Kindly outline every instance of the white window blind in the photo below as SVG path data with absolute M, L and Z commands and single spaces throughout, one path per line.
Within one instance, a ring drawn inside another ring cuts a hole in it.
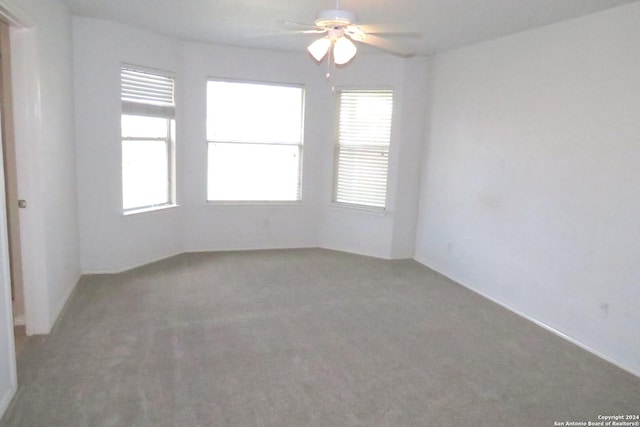
M 338 129 L 338 138 L 336 150 L 334 201 L 340 203 L 364 206 L 381 209 L 386 208 L 386 197 L 388 170 L 388 160 L 393 104 L 393 92 L 389 90 L 343 90 L 338 93 L 339 108 Z
M 168 118 L 173 118 L 175 114 L 174 89 L 174 79 L 172 76 L 138 69 L 128 68 L 123 66 L 121 69 L 121 98 L 124 113 L 154 116 Z
M 304 88 L 299 86 L 215 80 L 209 80 L 207 88 L 207 119 L 208 167 L 207 200 L 229 202 L 276 202 L 301 200 L 301 182 L 304 114 Z

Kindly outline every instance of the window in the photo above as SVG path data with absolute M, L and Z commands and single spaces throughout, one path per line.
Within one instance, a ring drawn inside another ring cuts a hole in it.
M 149 71 L 123 65 L 121 69 L 121 96 L 122 106 L 121 125 L 123 209 L 126 212 L 168 205 L 173 203 L 173 153 L 175 105 L 174 98 L 174 78 L 167 74 L 157 71 Z
M 338 133 L 335 157 L 335 171 L 334 202 L 380 209 L 385 210 L 388 169 L 388 161 L 393 103 L 393 94 L 391 90 L 343 90 L 338 92 L 339 113 L 338 122 Z
M 207 192 L 207 201 L 256 201 L 260 202 L 301 200 L 301 173 L 303 138 L 304 88 L 296 86 L 209 80 L 207 90 L 208 187 Z

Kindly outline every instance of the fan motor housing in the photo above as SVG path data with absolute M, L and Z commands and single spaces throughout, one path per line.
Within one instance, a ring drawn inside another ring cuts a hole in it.
M 357 20 L 356 14 L 350 11 L 344 10 L 337 9 L 333 10 L 326 10 L 319 13 L 317 18 L 314 22 L 316 26 L 328 28 L 338 28 L 343 27 L 354 24 Z

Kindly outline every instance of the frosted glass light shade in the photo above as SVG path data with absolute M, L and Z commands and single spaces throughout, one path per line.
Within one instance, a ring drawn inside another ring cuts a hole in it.
M 324 37 L 315 41 L 309 45 L 307 49 L 314 59 L 318 62 L 322 60 L 329 50 L 331 46 L 331 41 L 328 37 Z
M 354 43 L 345 36 L 339 38 L 335 41 L 333 55 L 334 53 L 334 60 L 335 64 L 340 65 L 346 64 L 348 62 L 356 55 L 357 49 Z

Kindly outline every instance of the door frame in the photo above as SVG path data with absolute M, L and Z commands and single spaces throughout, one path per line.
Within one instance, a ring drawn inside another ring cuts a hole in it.
M 3 302 L 4 307 L 0 307 L 0 313 L 4 313 L 4 319 L 0 319 L 0 326 L 7 329 L 0 333 L 8 338 L 6 343 L 1 343 L 0 351 L 7 353 L 2 355 L 2 360 L 6 356 L 9 365 L 3 366 L 3 370 L 8 367 L 9 373 L 9 389 L 0 390 L 0 418 L 4 413 L 17 389 L 17 377 L 15 344 L 13 332 L 13 321 L 10 283 L 8 238 L 3 238 L 8 235 L 4 191 L 4 177 L 2 161 L 3 157 L 1 149 L 0 151 L 0 181 L 0 236 L 3 236 L 0 240 L 0 302 Z M 2 137 L 0 127 L 0 140 Z
M 41 112 L 40 87 L 41 82 L 38 55 L 39 38 L 35 21 L 25 12 L 19 0 L 0 0 L 0 18 L 10 23 L 10 37 L 15 143 L 18 180 L 18 185 L 21 197 L 30 202 L 29 209 L 20 209 L 20 230 L 26 335 L 48 334 L 53 324 L 50 311 L 47 279 L 45 233 L 42 214 L 38 209 L 39 202 L 43 197 L 40 180 L 39 160 L 37 156 L 37 148 L 42 142 L 43 133 Z
M 8 238 L 12 298 L 13 304 L 13 325 L 25 325 L 24 291 L 22 273 L 23 269 L 22 264 L 19 212 L 19 204 L 17 165 L 16 150 L 14 128 L 12 93 L 10 31 L 9 24 L 0 18 L 0 96 L 0 113 L 2 117 L 2 141 L 5 191 Z

